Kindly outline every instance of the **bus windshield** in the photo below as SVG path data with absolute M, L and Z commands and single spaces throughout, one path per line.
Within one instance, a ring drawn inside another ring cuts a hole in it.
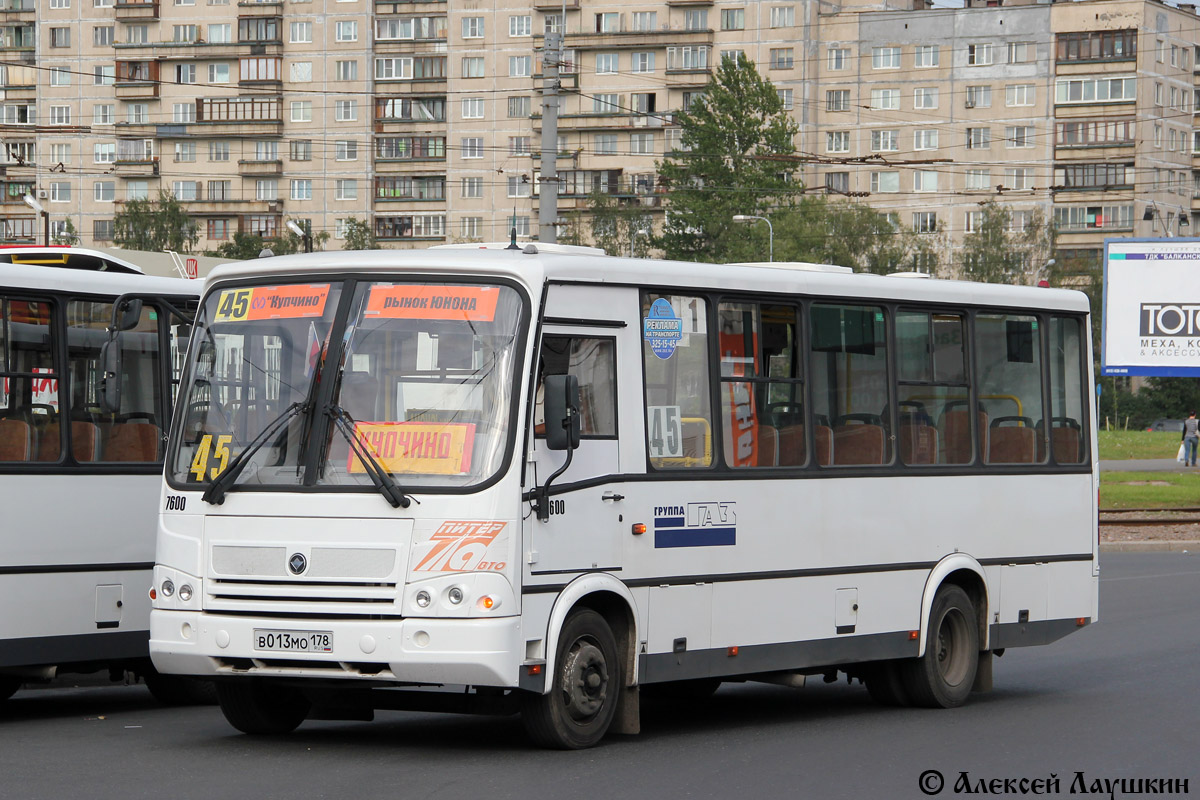
M 508 438 L 521 303 L 515 290 L 493 285 L 364 282 L 357 285 L 350 309 L 331 407 L 345 411 L 357 436 L 381 467 L 407 488 L 426 486 L 468 486 L 489 479 L 499 468 Z M 322 458 L 318 484 L 371 484 L 366 469 L 343 436 L 331 435 Z
M 467 487 L 488 480 L 500 467 L 508 441 L 522 302 L 515 289 L 493 285 L 410 282 L 335 281 L 319 283 L 243 286 L 211 292 L 196 322 L 184 408 L 168 472 L 177 484 L 209 484 L 246 450 L 245 466 L 229 476 L 231 485 L 316 486 L 373 486 L 368 469 L 382 469 L 406 489 Z M 351 432 L 374 462 L 365 466 L 348 441 Z

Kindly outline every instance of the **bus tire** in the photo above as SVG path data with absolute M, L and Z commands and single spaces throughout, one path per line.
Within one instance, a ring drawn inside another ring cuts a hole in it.
M 218 702 L 216 686 L 213 682 L 189 676 L 175 675 L 164 675 L 155 671 L 144 674 L 143 679 L 148 689 L 157 702 L 165 706 L 206 705 L 214 705 Z
M 298 690 L 256 679 L 243 679 L 218 683 L 217 688 L 218 703 L 225 717 L 232 726 L 243 733 L 254 735 L 270 735 L 288 733 L 297 728 L 307 717 L 311 704 Z
M 17 678 L 0 677 L 0 703 L 8 699 L 19 690 L 22 684 L 21 680 Z
M 608 624 L 598 612 L 585 608 L 572 613 L 564 624 L 558 638 L 557 659 L 552 677 L 551 691 L 547 694 L 525 693 L 522 698 L 522 722 L 530 738 L 539 746 L 555 749 L 583 749 L 597 744 L 608 730 L 615 714 L 622 685 L 622 671 L 616 641 Z
M 878 662 L 872 665 L 865 676 L 865 680 L 869 694 L 874 701 L 880 705 L 896 707 L 906 707 L 912 704 L 904 683 L 900 662 L 890 660 Z
M 927 631 L 927 641 L 924 655 L 904 662 L 901 668 L 905 688 L 914 705 L 932 708 L 951 708 L 961 706 L 971 693 L 978 667 L 979 651 L 979 636 L 976 612 L 970 597 L 958 585 L 946 584 L 939 589 L 932 603 Z

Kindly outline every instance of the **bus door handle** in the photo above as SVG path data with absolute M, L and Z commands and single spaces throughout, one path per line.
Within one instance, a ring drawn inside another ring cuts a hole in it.
M 618 493 L 610 492 L 605 492 L 602 496 L 602 501 L 614 501 L 612 502 L 620 501 L 624 499 L 624 495 Z

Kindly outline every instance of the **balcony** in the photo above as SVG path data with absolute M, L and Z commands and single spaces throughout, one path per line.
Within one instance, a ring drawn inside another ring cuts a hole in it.
M 406 13 L 411 13 L 421 9 L 417 7 L 434 6 L 445 6 L 447 0 L 375 0 L 375 11 L 377 15 L 390 15 Z
M 713 29 L 688 30 L 681 28 L 673 29 L 665 25 L 658 29 L 642 31 L 625 30 L 598 32 L 567 32 L 565 45 L 567 49 L 583 50 L 606 49 L 648 49 L 665 48 L 669 46 L 683 46 L 712 45 L 714 41 L 714 33 Z M 545 38 L 540 35 L 535 35 L 535 40 Z M 540 40 L 535 47 L 541 48 Z
M 114 163 L 114 173 L 117 177 L 127 179 L 139 179 L 156 177 L 160 175 L 159 161 L 156 157 L 144 158 L 136 161 L 132 156 L 127 159 L 118 158 Z
M 114 84 L 115 99 L 128 101 L 147 100 L 155 100 L 159 98 L 159 83 L 147 81 L 119 81 Z
M 36 3 L 32 0 L 0 0 L 0 20 L 11 21 L 34 21 L 36 13 Z
M 252 97 L 248 98 L 205 98 L 197 100 L 197 114 L 195 126 L 219 126 L 221 136 L 279 136 L 282 132 L 282 99 L 278 97 Z
M 559 126 L 561 130 L 586 131 L 646 129 L 657 130 L 674 124 L 673 114 L 669 112 L 655 112 L 631 114 L 623 112 L 617 113 L 570 114 L 560 115 L 558 119 Z M 536 114 L 531 117 L 534 131 L 541 131 L 541 115 Z
M 26 194 L 33 194 L 36 190 L 36 184 L 33 182 L 18 182 L 9 181 L 5 182 L 0 182 L 0 205 L 12 205 L 19 206 L 23 209 L 27 208 L 23 199 Z
M 243 159 L 238 161 L 238 174 L 244 177 L 275 177 L 282 175 L 282 160 L 247 160 Z
M 156 21 L 160 19 L 159 2 L 152 0 L 148 2 L 129 2 L 122 0 L 114 4 L 114 18 L 119 22 L 134 23 L 150 21 Z
M 273 13 L 277 15 L 282 13 L 283 7 L 283 0 L 240 0 L 236 5 L 240 8 L 255 9 L 256 14 L 260 10 L 264 13 Z

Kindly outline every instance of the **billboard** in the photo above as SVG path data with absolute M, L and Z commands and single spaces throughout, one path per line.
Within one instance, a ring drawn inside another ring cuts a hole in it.
M 1114 238 L 1105 240 L 1103 326 L 1101 358 L 1103 375 L 1200 377 L 1200 239 L 1167 238 L 1163 239 Z

